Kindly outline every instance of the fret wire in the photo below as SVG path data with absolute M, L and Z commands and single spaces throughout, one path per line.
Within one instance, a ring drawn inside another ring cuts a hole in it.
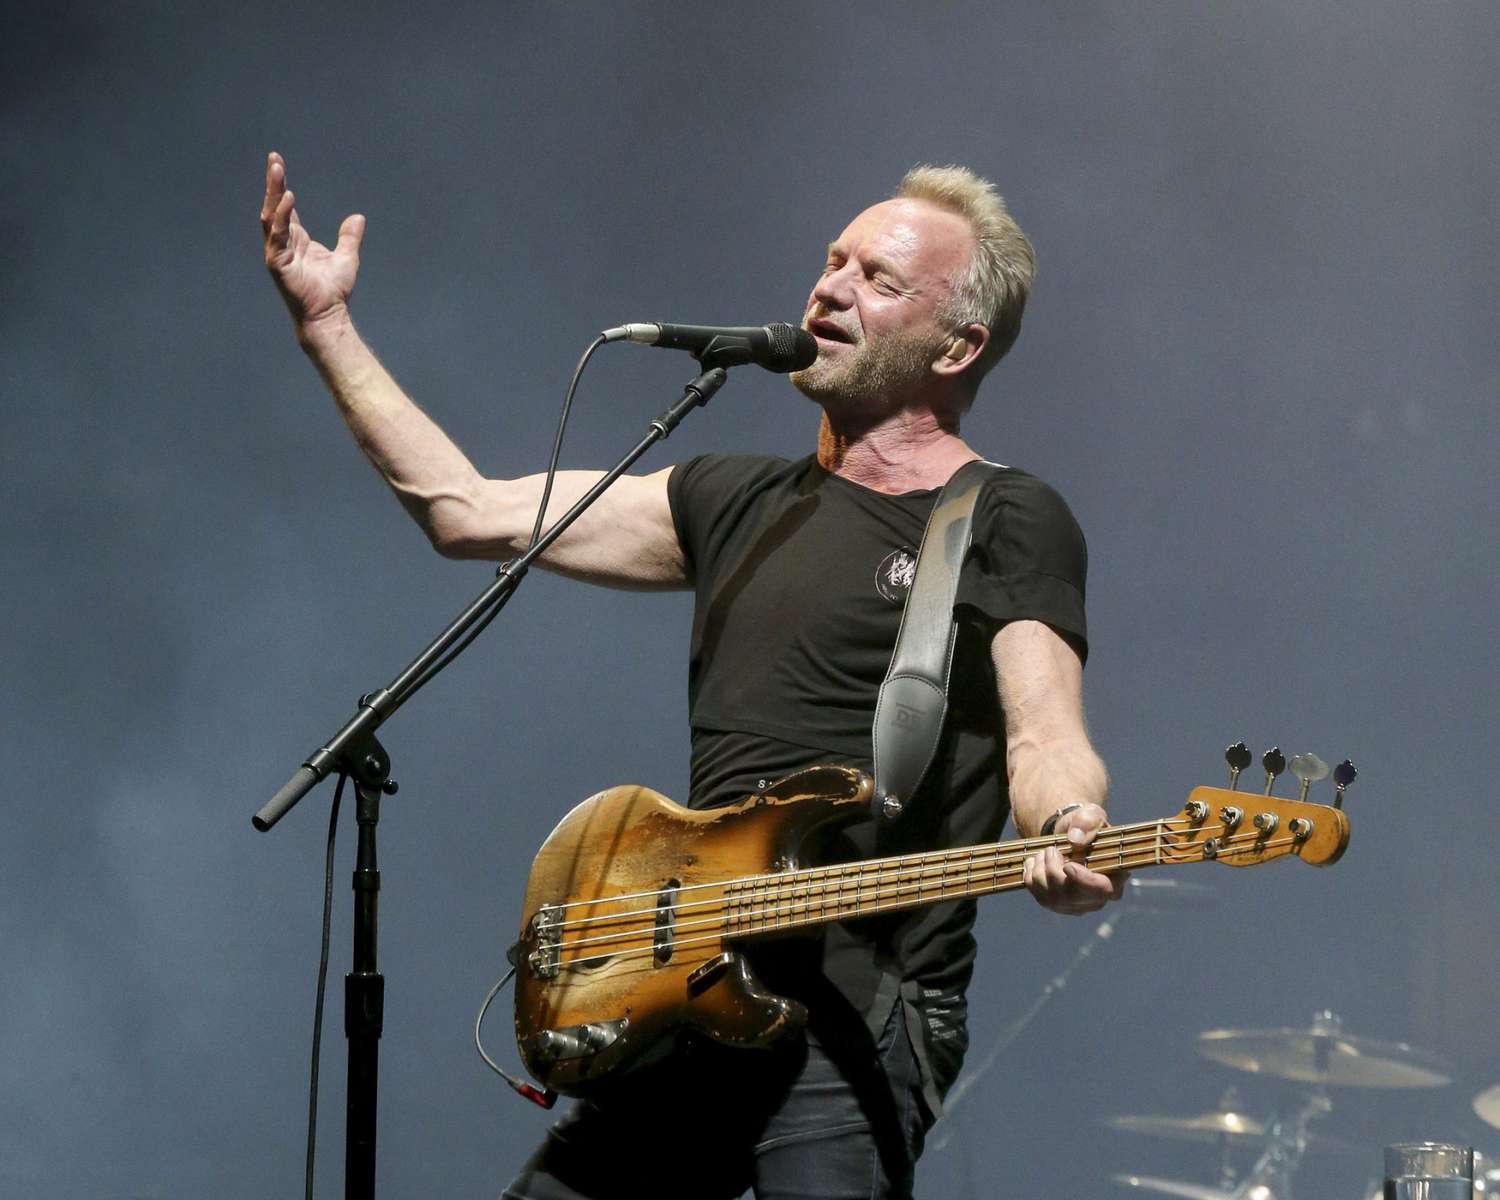
M 880 900 L 885 897 L 878 891 L 888 878 L 900 879 L 914 874 L 919 880 L 931 864 L 900 865 L 894 871 L 884 872 L 878 869 L 890 863 L 902 863 L 901 858 L 887 858 L 820 869 L 829 872 L 856 868 L 857 883 L 854 912 L 863 909 L 865 880 L 873 875 L 877 887 L 876 912 L 880 911 Z M 768 883 L 753 902 L 764 906 L 748 915 L 753 917 L 771 913 L 771 928 L 781 928 L 783 916 L 795 918 L 796 882 L 782 874 L 760 877 Z M 638 918 L 642 922 L 636 929 L 620 930 L 562 941 L 559 948 L 569 948 L 626 938 L 654 928 L 656 909 L 639 909 L 617 914 L 605 914 L 561 924 L 564 929 L 571 925 Z M 996 843 L 971 848 L 975 857 L 986 854 L 995 856 L 993 875 L 998 876 L 1001 868 L 1025 859 L 1009 853 L 1015 843 Z M 721 914 L 701 914 L 687 921 L 674 921 L 674 929 L 688 929 L 723 919 Z M 701 900 L 675 908 L 676 913 L 722 903 L 722 896 L 716 900 Z M 1121 853 L 1126 843 L 1139 843 L 1142 837 L 1118 838 Z M 1106 847 L 1103 853 L 1091 852 L 1088 862 L 1107 856 L 1110 848 Z M 790 910 L 785 902 L 788 890 L 792 892 Z M 612 897 L 596 901 L 602 904 L 616 899 Z M 761 920 L 760 932 L 768 926 Z
M 567 967 L 581 966 L 591 962 L 635 957 L 656 952 L 654 945 L 645 944 L 613 952 L 593 955 L 564 961 L 561 965 Z M 963 893 L 949 898 L 967 898 L 1017 889 L 1023 886 L 1018 868 L 1010 868 L 1015 877 L 996 887 L 982 887 L 971 893 Z M 722 933 L 705 933 L 686 938 L 674 938 L 670 945 L 674 949 L 709 941 L 724 941 Z M 1132 869 L 1153 865 L 1153 860 L 1148 857 L 1124 863 L 1123 869 Z M 635 936 L 642 936 L 645 930 Z
M 569 966 L 579 966 L 592 961 L 633 957 L 643 954 L 654 953 L 655 947 L 649 944 L 620 951 L 570 960 L 562 965 Z M 971 894 L 976 896 L 1015 889 L 1023 886 L 1018 868 L 1010 868 L 1015 877 L 996 887 L 981 887 Z M 673 949 L 706 941 L 723 940 L 721 934 L 701 934 L 688 938 L 674 939 L 671 944 Z M 1132 869 L 1154 865 L 1154 859 L 1148 857 L 1127 862 L 1112 869 Z M 1243 841 L 1248 841 L 1248 845 L 1227 847 L 1222 853 L 1252 848 L 1258 835 L 1254 834 L 1233 835 Z M 1277 848 L 1296 843 L 1296 838 L 1285 838 L 1268 841 L 1262 844 L 1263 849 Z M 1181 862 L 1206 861 L 1201 859 L 1175 860 Z M 955 898 L 968 898 L 967 894 Z
M 865 880 L 871 878 L 875 885 L 875 901 L 871 913 L 890 906 L 882 902 L 891 898 L 890 880 L 895 879 L 895 898 L 899 900 L 903 891 L 911 891 L 915 882 L 918 897 L 922 892 L 924 867 L 898 867 L 895 871 L 883 872 L 875 868 L 901 859 L 865 860 L 843 866 L 858 868 L 852 872 L 857 880 L 854 913 L 861 916 L 865 905 Z M 799 927 L 809 922 L 796 919 L 797 896 L 794 891 L 788 903 L 782 877 L 767 876 L 772 887 L 763 888 L 753 903 L 763 905 L 746 913 L 749 932 L 761 932 L 768 928 Z M 640 937 L 654 932 L 654 913 L 652 909 L 653 925 L 566 940 L 559 943 L 560 950 Z M 996 880 L 1008 870 L 1018 869 L 1025 859 L 1000 853 L 1009 850 L 1013 843 L 998 843 L 976 848 L 995 855 L 992 876 Z M 703 913 L 690 920 L 674 922 L 674 930 L 688 930 L 724 921 L 721 913 Z M 1121 857 L 1127 842 L 1138 844 L 1143 838 L 1119 838 Z M 1108 847 L 1102 854 L 1091 854 L 1085 865 L 1110 856 Z M 986 894 L 984 888 L 977 891 L 967 889 L 958 896 Z M 643 915 L 649 910 L 638 910 L 618 917 Z M 696 901 L 691 907 L 705 907 L 713 901 Z M 1149 859 L 1129 865 L 1152 865 Z M 1137 853 L 1142 848 L 1134 845 L 1129 853 Z M 842 868 L 824 868 L 825 871 L 838 871 Z M 1257 833 L 1239 837 L 1259 837 Z M 1193 858 L 1172 861 L 1198 861 Z M 759 929 L 753 924 L 759 918 Z
M 792 883 L 813 871 L 836 871 L 856 865 L 861 869 L 894 865 L 899 869 L 924 869 L 924 865 L 960 856 L 971 858 L 998 852 L 1027 854 L 1054 844 L 1060 849 L 1069 848 L 1065 837 L 1014 840 L 863 861 L 859 863 L 740 877 L 736 879 L 691 884 L 677 889 L 678 895 L 715 888 L 730 888 L 740 884 Z M 650 897 L 654 905 L 620 912 L 568 918 L 558 923 L 560 929 L 639 916 L 654 919 L 656 911 L 654 903 L 662 893 L 659 889 L 570 902 L 555 907 L 557 911 L 586 906 Z M 1093 849 L 1097 849 L 1100 841 L 1137 833 L 1150 828 L 1158 836 L 1167 822 L 1182 818 L 1167 818 L 1155 821 L 1103 827 L 1096 837 Z M 718 902 L 714 898 L 673 905 L 678 912 Z M 1190 832 L 1205 832 L 1201 827 Z
M 634 957 L 655 952 L 655 945 L 644 945 L 615 952 L 595 955 L 570 960 L 562 965 L 579 966 L 592 961 Z M 1011 867 L 1007 870 L 1015 876 L 992 887 L 983 887 L 955 898 L 967 898 L 970 893 L 974 896 L 1015 889 L 1022 886 L 1020 868 Z M 1221 854 L 1253 848 L 1259 837 L 1258 833 L 1248 833 L 1240 835 L 1231 835 L 1226 846 L 1220 849 Z M 673 949 L 706 941 L 724 940 L 722 933 L 698 934 L 689 938 L 674 938 L 670 944 Z M 1124 863 L 1112 869 L 1131 869 L 1153 865 L 1155 860 L 1149 857 Z M 1296 843 L 1296 838 L 1281 838 L 1260 843 L 1262 849 L 1278 848 Z M 1204 860 L 1199 858 L 1172 860 L 1183 863 Z M 898 892 L 904 886 L 897 883 L 896 888 Z M 1235 846 L 1235 840 L 1245 844 Z
M 1029 853 L 1055 845 L 1063 849 L 1067 844 L 1067 837 L 1049 836 L 1030 839 L 1015 839 L 990 845 Z M 1180 821 L 1190 825 L 1185 817 L 1178 817 L 1100 827 L 1099 836 L 1144 830 L 1163 821 Z M 683 893 L 711 887 L 726 887 L 734 884 L 749 883 L 766 878 L 762 873 L 735 878 L 689 885 L 678 890 Z M 892 856 L 886 859 L 870 861 L 888 862 L 903 858 L 931 858 L 963 853 L 970 847 L 923 852 L 907 856 Z M 624 893 L 610 898 L 611 900 L 650 899 L 654 902 L 661 889 L 647 889 L 631 893 Z M 590 905 L 597 901 L 587 899 L 566 902 L 555 906 L 558 911 Z

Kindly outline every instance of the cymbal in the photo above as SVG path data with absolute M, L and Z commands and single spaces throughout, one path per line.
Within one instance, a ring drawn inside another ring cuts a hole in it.
M 1500 1128 L 1500 1083 L 1486 1089 L 1475 1096 L 1472 1102 L 1473 1111 L 1484 1121 L 1494 1127 Z
M 1152 1115 L 1122 1115 L 1105 1118 L 1103 1124 L 1123 1132 L 1203 1143 L 1213 1143 L 1223 1139 L 1235 1142 L 1263 1141 L 1268 1134 L 1266 1123 L 1245 1114 L 1233 1111 L 1211 1111 L 1197 1116 L 1184 1118 Z M 1367 1149 L 1330 1134 L 1308 1133 L 1309 1148 L 1322 1151 L 1357 1151 L 1362 1153 Z
M 1419 1088 L 1443 1086 L 1451 1081 L 1447 1065 L 1439 1058 L 1406 1044 L 1344 1034 L 1337 1019 L 1321 1013 L 1308 1028 L 1210 1030 L 1199 1034 L 1199 1051 L 1208 1058 L 1239 1070 L 1307 1083 L 1370 1088 Z
M 1232 1193 L 1220 1189 L 1163 1178 L 1122 1173 L 1117 1173 L 1111 1177 L 1113 1181 L 1128 1188 L 1153 1192 L 1158 1194 L 1179 1197 L 1183 1200 L 1232 1200 Z
M 1152 1115 L 1121 1115 L 1105 1118 L 1105 1125 L 1125 1132 L 1193 1141 L 1212 1142 L 1220 1138 L 1243 1139 L 1259 1139 L 1265 1136 L 1266 1128 L 1263 1122 L 1240 1112 L 1216 1110 L 1189 1117 L 1176 1117 Z

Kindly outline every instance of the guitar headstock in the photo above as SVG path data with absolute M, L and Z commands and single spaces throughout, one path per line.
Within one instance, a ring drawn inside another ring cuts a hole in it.
M 1328 765 L 1315 754 L 1298 754 L 1290 760 L 1290 768 L 1301 784 L 1297 800 L 1285 800 L 1271 794 L 1276 779 L 1289 765 L 1279 747 L 1273 747 L 1260 758 L 1265 772 L 1264 793 L 1256 795 L 1236 791 L 1240 776 L 1253 760 L 1247 745 L 1242 740 L 1227 747 L 1224 756 L 1229 772 L 1229 788 L 1197 787 L 1190 796 L 1180 816 L 1168 822 L 1168 854 L 1178 861 L 1214 860 L 1233 866 L 1252 866 L 1291 854 L 1317 866 L 1334 864 L 1342 855 L 1349 840 L 1349 821 L 1342 809 L 1346 791 L 1359 773 L 1347 758 L 1332 770 L 1336 792 L 1332 807 L 1307 802 L 1310 786 L 1331 774 Z
M 1350 829 L 1348 817 L 1340 808 L 1273 796 L 1244 793 L 1232 789 L 1204 786 L 1194 789 L 1180 814 L 1167 822 L 1164 856 L 1173 861 L 1210 860 L 1237 867 L 1255 866 L 1281 857 L 1294 856 L 1314 865 L 1330 865 L 1340 858 L 1348 844 Z

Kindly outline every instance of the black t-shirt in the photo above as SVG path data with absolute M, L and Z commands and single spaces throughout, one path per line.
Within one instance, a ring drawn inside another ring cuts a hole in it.
M 689 806 L 701 808 L 732 802 L 756 790 L 758 782 L 824 761 L 872 769 L 871 729 L 877 693 L 887 671 L 925 525 L 938 495 L 936 489 L 887 496 L 830 474 L 811 457 L 797 460 L 707 454 L 675 467 L 668 484 L 672 516 L 696 591 L 689 678 L 692 763 Z M 960 620 L 946 725 L 934 764 L 899 822 L 850 826 L 815 851 L 827 862 L 996 840 L 1009 813 L 1003 730 L 989 644 L 998 626 L 1015 619 L 1043 620 L 1085 655 L 1085 540 L 1065 503 L 1049 486 L 1025 472 L 1006 468 L 985 484 L 976 507 L 971 550 L 961 573 L 956 606 Z M 755 951 L 755 964 L 774 988 L 811 1002 L 814 1022 L 830 1002 L 826 979 L 854 1009 L 882 1025 L 896 988 L 922 1010 L 924 1039 L 939 1092 L 951 1082 L 966 1044 L 963 992 L 972 973 L 974 901 L 961 900 L 827 927 L 819 944 L 772 943 Z

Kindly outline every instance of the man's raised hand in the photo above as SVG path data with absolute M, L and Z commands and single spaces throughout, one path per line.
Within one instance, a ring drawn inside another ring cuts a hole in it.
M 359 249 L 365 228 L 365 217 L 356 213 L 343 219 L 335 247 L 331 250 L 311 238 L 297 216 L 294 194 L 287 187 L 285 161 L 279 153 L 273 151 L 267 157 L 265 193 L 261 213 L 265 250 L 265 262 L 286 303 L 301 336 L 347 314 L 347 301 L 355 285 L 359 262 Z

